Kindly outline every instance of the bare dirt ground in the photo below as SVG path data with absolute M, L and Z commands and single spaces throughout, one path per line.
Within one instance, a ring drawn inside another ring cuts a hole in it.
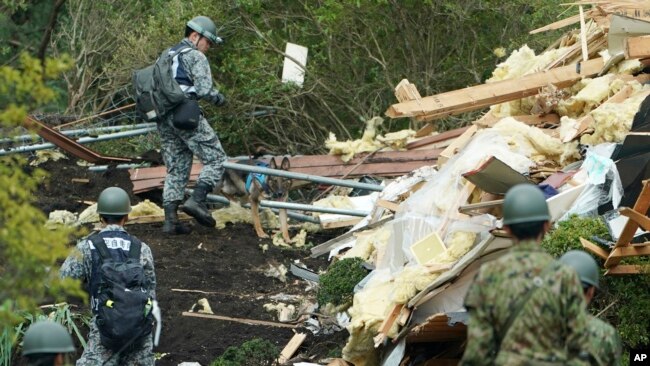
M 293 329 L 182 316 L 182 312 L 190 310 L 199 299 L 206 298 L 215 314 L 223 316 L 277 322 L 277 316 L 264 310 L 263 304 L 271 302 L 270 296 L 281 294 L 301 295 L 315 297 L 315 290 L 307 291 L 308 283 L 288 273 L 286 283 L 264 274 L 270 265 L 284 264 L 287 269 L 294 260 L 299 260 L 312 270 L 319 272 L 328 267 L 326 256 L 314 259 L 309 258 L 309 249 L 281 249 L 273 245 L 270 239 L 259 240 L 255 234 L 252 225 L 244 224 L 229 225 L 221 231 L 194 225 L 194 230 L 189 236 L 163 236 L 160 223 L 127 225 L 127 230 L 148 244 L 153 251 L 157 278 L 157 295 L 163 314 L 163 328 L 160 345 L 153 351 L 164 355 L 156 365 L 176 365 L 184 361 L 194 361 L 207 366 L 230 346 L 237 346 L 254 338 L 262 338 L 271 341 L 281 350 L 295 334 Z M 53 210 L 67 210 L 80 213 L 87 205 L 81 201 L 95 201 L 99 193 L 108 186 L 119 186 L 129 191 L 132 187 L 126 170 L 113 170 L 102 173 L 91 172 L 76 164 L 76 158 L 45 163 L 39 167 L 50 173 L 51 178 L 40 187 L 36 204 L 47 214 Z M 314 361 L 335 354 L 346 342 L 347 332 L 343 331 L 327 336 L 316 336 L 299 326 L 296 331 L 307 332 L 308 337 L 296 354 Z M 319 244 L 338 234 L 326 232 L 308 235 L 307 242 Z M 87 178 L 89 183 L 74 183 L 71 178 Z M 172 289 L 196 290 L 205 292 L 179 292 Z M 261 250 L 261 244 L 268 244 L 268 251 Z M 133 204 L 142 198 L 132 196 Z

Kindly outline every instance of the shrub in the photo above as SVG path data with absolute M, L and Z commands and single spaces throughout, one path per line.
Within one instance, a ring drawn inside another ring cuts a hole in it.
M 590 309 L 593 314 L 601 313 L 600 318 L 607 321 L 617 329 L 624 343 L 631 348 L 637 348 L 648 344 L 650 340 L 650 298 L 647 291 L 650 287 L 650 274 L 646 274 L 618 276 L 607 276 L 601 277 L 600 290 L 590 305 Z M 543 239 L 542 246 L 553 256 L 558 257 L 572 249 L 583 249 L 578 238 L 582 237 L 588 240 L 593 236 L 597 236 L 603 239 L 612 240 L 601 217 L 580 217 L 574 216 L 567 220 L 562 222 Z M 646 264 L 650 262 L 647 258 L 628 258 L 625 263 Z M 596 257 L 597 261 L 602 265 L 602 259 Z
M 269 366 L 274 364 L 280 353 L 276 345 L 267 340 L 256 338 L 245 342 L 239 347 L 232 346 L 227 348 L 225 352 L 211 363 L 211 366 Z
M 319 304 L 324 305 L 330 303 L 337 306 L 346 304 L 352 302 L 354 287 L 367 275 L 368 271 L 362 267 L 363 260 L 360 258 L 345 258 L 334 263 L 330 266 L 326 273 L 320 276 L 320 285 L 317 297 Z

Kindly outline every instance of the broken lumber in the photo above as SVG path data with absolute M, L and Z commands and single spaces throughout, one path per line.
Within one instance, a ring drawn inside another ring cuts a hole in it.
M 208 314 L 197 313 L 191 312 L 182 312 L 182 316 L 196 317 L 200 318 L 204 318 L 229 321 L 247 324 L 252 325 L 260 325 L 276 327 L 289 328 L 296 328 L 296 325 L 281 323 L 266 321 L 257 320 L 240 318 L 235 318 L 231 317 Z
M 447 131 L 433 136 L 429 136 L 409 143 L 406 146 L 407 150 L 412 150 L 424 146 L 447 140 L 453 139 L 459 136 L 467 130 L 470 127 L 468 126 L 456 129 Z
M 455 155 L 468 144 L 478 129 L 477 125 L 472 125 L 461 135 L 454 140 L 446 149 L 442 151 L 438 157 L 437 163 L 439 168 L 440 168 L 450 159 Z
M 393 118 L 424 116 L 432 118 L 440 118 L 501 103 L 519 99 L 537 94 L 542 87 L 552 84 L 559 88 L 567 87 L 584 77 L 590 77 L 598 74 L 605 64 L 601 57 L 578 64 L 560 67 L 551 70 L 539 72 L 517 78 L 479 85 L 426 97 L 416 101 L 410 101 L 392 105 L 385 113 L 388 117 Z
M 637 59 L 646 58 L 650 57 L 650 35 L 645 36 L 633 37 L 627 38 L 624 44 L 624 53 L 626 59 Z
M 279 364 L 283 364 L 287 362 L 300 346 L 306 338 L 306 334 L 302 333 L 296 333 L 287 344 L 283 349 L 280 354 L 277 361 Z

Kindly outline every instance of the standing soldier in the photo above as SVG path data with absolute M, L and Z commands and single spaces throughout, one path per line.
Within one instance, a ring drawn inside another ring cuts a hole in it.
M 61 268 L 60 275 L 81 280 L 87 285 L 93 317 L 90 323 L 90 331 L 87 344 L 81 357 L 77 362 L 77 366 L 105 365 L 109 366 L 136 365 L 154 365 L 151 313 L 155 296 L 156 281 L 152 253 L 148 245 L 126 232 L 123 227 L 127 221 L 131 209 L 129 196 L 122 188 L 111 187 L 102 191 L 97 202 L 97 209 L 103 229 L 79 241 L 72 254 L 66 259 Z
M 177 210 L 182 201 L 191 170 L 193 155 L 197 156 L 203 165 L 192 195 L 182 206 L 183 211 L 196 219 L 199 224 L 213 228 L 216 223 L 206 206 L 206 197 L 221 181 L 224 171 L 223 165 L 226 155 L 216 134 L 198 108 L 195 103 L 194 111 L 198 113 L 198 126 L 193 128 L 185 126 L 184 119 L 191 119 L 180 112 L 172 113 L 157 125 L 161 138 L 162 154 L 167 170 L 163 193 L 163 206 L 165 214 L 163 232 L 171 234 L 186 234 L 190 232 L 190 228 L 180 223 L 177 216 Z M 213 46 L 222 43 L 222 39 L 217 36 L 216 26 L 210 18 L 198 15 L 186 24 L 185 37 L 181 42 L 170 49 L 170 54 L 173 54 L 174 77 L 187 97 L 192 100 L 204 99 L 217 106 L 223 106 L 226 102 L 225 97 L 214 87 L 209 63 L 205 53 Z
M 33 323 L 25 333 L 23 340 L 23 349 L 22 354 L 27 360 L 27 366 L 62 366 L 68 363 L 65 355 L 76 351 L 71 337 L 67 330 L 61 324 L 50 321 L 40 321 Z
M 602 365 L 621 365 L 622 344 L 618 332 L 609 324 L 591 315 L 588 315 L 587 334 L 588 341 L 584 350 L 592 357 L 593 364 Z M 583 251 L 577 250 L 573 250 L 564 254 L 559 260 L 569 267 L 574 268 L 582 284 L 584 296 L 587 304 L 590 303 L 599 287 L 599 272 L 597 263 L 590 255 Z
M 503 205 L 503 219 L 504 229 L 513 236 L 514 245 L 507 254 L 481 267 L 465 298 L 465 306 L 469 312 L 468 339 L 461 365 L 556 365 L 581 362 L 577 359 L 586 325 L 586 313 L 585 304 L 578 278 L 573 270 L 563 265 L 542 250 L 539 244 L 550 225 L 550 214 L 544 197 L 538 186 L 523 184 L 511 188 L 506 194 Z

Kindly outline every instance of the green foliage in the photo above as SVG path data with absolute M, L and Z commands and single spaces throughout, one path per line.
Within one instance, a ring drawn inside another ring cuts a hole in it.
M 280 353 L 278 347 L 270 341 L 263 339 L 256 338 L 245 342 L 239 347 L 232 346 L 227 348 L 225 352 L 211 363 L 211 366 L 270 366 L 274 364 Z
M 38 185 L 47 178 L 45 172 L 39 169 L 27 168 L 25 160 L 17 156 L 10 156 L 0 159 L 0 230 L 0 279 L 0 328 L 6 336 L 3 342 L 8 343 L 14 339 L 14 326 L 20 319 L 19 313 L 36 311 L 36 305 L 46 299 L 61 299 L 68 294 L 83 295 L 78 282 L 67 279 L 63 280 L 59 278 L 57 269 L 61 259 L 65 258 L 68 252 L 66 245 L 70 236 L 74 233 L 73 229 L 63 228 L 48 230 L 44 225 L 47 219 L 42 211 L 32 205 Z M 0 120 L 5 131 L 11 131 L 12 127 L 19 126 L 27 115 L 27 111 L 52 100 L 57 97 L 45 84 L 45 80 L 55 76 L 70 63 L 65 60 L 47 59 L 43 68 L 40 61 L 22 53 L 19 66 L 15 68 L 8 66 L 0 66 Z
M 353 291 L 355 286 L 368 274 L 368 271 L 362 267 L 363 259 L 355 257 L 356 258 L 345 258 L 334 263 L 329 267 L 326 273 L 320 276 L 319 288 L 317 296 L 318 303 L 323 306 L 330 303 L 336 306 L 351 303 L 354 295 Z
M 619 276 L 607 276 L 601 277 L 601 288 L 599 293 L 590 305 L 592 313 L 597 314 L 609 307 L 601 317 L 615 326 L 624 342 L 629 347 L 633 348 L 648 344 L 650 340 L 650 298 L 647 293 L 650 288 L 650 274 L 646 274 Z M 544 249 L 554 256 L 559 257 L 567 251 L 573 249 L 583 249 L 578 238 L 582 237 L 588 240 L 594 235 L 607 240 L 611 239 L 604 223 L 600 217 L 580 217 L 574 216 L 567 220 L 559 223 L 558 227 L 549 233 L 542 242 Z M 640 264 L 650 264 L 647 258 L 627 259 L 625 263 Z M 595 259 L 602 264 L 600 257 Z

